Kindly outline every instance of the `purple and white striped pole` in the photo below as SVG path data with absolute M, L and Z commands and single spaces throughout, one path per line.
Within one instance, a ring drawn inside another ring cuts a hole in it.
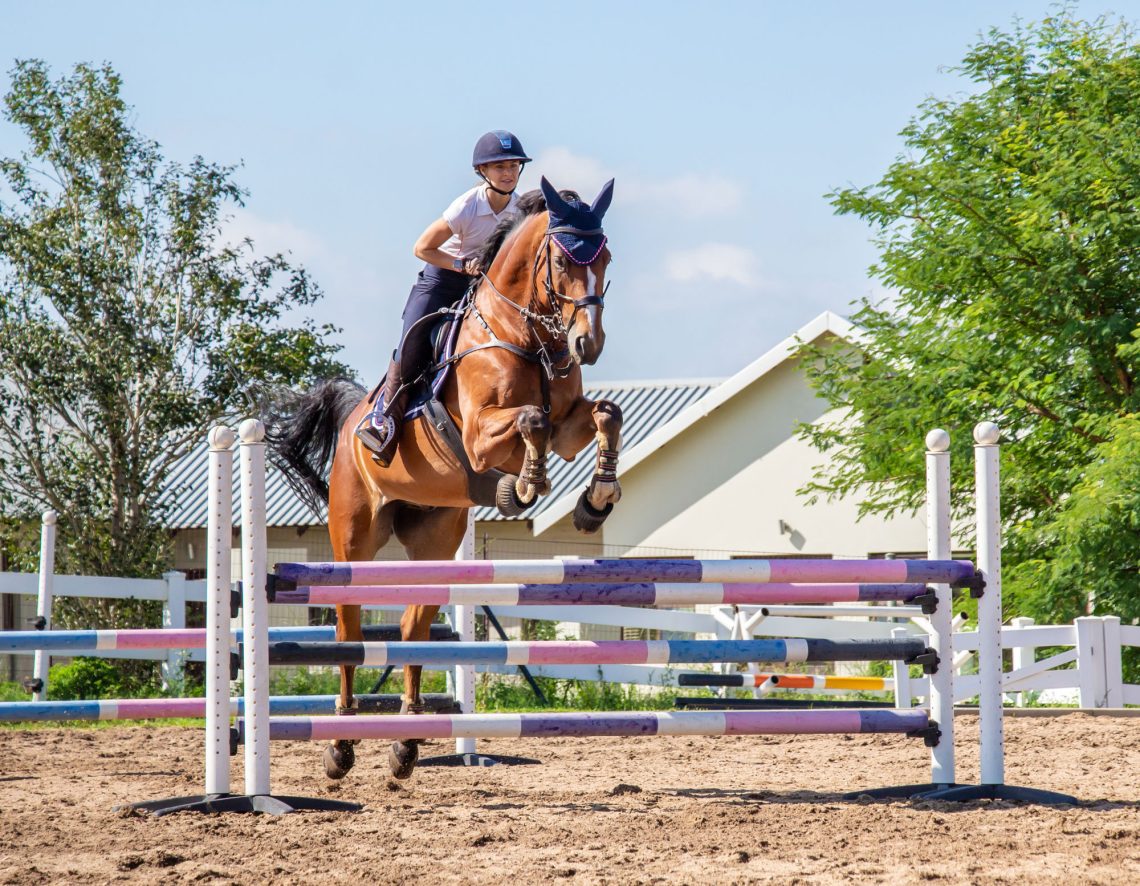
M 631 583 L 527 584 L 458 584 L 424 585 L 306 586 L 275 592 L 274 602 L 278 604 L 317 605 L 355 604 L 364 605 L 511 606 L 526 605 L 613 605 L 669 607 L 699 605 L 753 605 L 863 603 L 912 600 L 926 592 L 926 585 L 911 583 L 836 583 L 814 584 L 792 583 L 674 583 L 637 582 Z
M 351 586 L 377 584 L 425 585 L 441 583 L 470 584 L 532 583 L 551 584 L 614 583 L 898 583 L 957 582 L 970 578 L 975 570 L 969 561 L 886 560 L 669 560 L 606 559 L 600 560 L 532 560 L 422 561 L 277 563 L 276 577 L 296 585 Z
M 437 715 L 431 717 L 410 715 L 360 715 L 349 718 L 317 717 L 274 717 L 270 722 L 271 740 L 315 741 L 326 740 L 493 738 L 536 738 L 566 736 L 615 736 L 906 733 L 924 730 L 930 723 L 926 710 L 854 709 L 828 709 L 824 710 L 698 711 L 653 712 L 647 711 Z

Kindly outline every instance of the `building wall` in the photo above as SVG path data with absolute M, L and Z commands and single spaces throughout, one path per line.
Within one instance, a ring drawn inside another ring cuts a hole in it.
M 824 402 L 816 396 L 791 360 L 773 370 L 621 476 L 623 497 L 604 526 L 606 546 L 626 549 L 627 556 L 662 549 L 688 550 L 703 557 L 755 555 L 838 557 L 864 557 L 893 552 L 925 551 L 926 533 L 922 515 L 888 521 L 874 516 L 857 521 L 857 498 L 808 505 L 795 491 L 807 482 L 824 456 L 793 435 L 797 422 L 815 422 L 824 416 Z

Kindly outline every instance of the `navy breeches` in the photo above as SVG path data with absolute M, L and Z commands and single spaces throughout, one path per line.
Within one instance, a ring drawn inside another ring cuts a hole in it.
M 425 366 L 430 356 L 429 333 L 435 324 L 426 322 L 415 325 L 418 320 L 445 307 L 452 305 L 462 297 L 473 279 L 465 274 L 425 264 L 410 292 L 403 314 L 403 329 L 400 346 L 397 350 L 396 359 L 400 363 L 402 379 L 406 381 L 413 379 Z

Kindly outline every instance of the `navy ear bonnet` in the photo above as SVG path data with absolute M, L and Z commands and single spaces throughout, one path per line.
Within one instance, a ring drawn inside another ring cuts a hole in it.
M 578 200 L 565 200 L 544 176 L 540 184 L 549 212 L 548 232 L 555 243 L 575 264 L 588 265 L 595 261 L 607 242 L 602 226 L 602 220 L 611 202 L 614 183 L 612 179 L 604 185 L 591 205 Z

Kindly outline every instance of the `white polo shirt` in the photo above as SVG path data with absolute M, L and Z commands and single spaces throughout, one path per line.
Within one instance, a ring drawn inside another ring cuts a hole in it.
M 480 184 L 461 195 L 448 206 L 442 216 L 453 232 L 453 236 L 443 243 L 438 249 L 455 258 L 465 260 L 475 255 L 490 237 L 500 221 L 515 213 L 518 201 L 517 195 L 512 193 L 506 207 L 498 214 L 493 211 L 487 198 L 487 185 Z

